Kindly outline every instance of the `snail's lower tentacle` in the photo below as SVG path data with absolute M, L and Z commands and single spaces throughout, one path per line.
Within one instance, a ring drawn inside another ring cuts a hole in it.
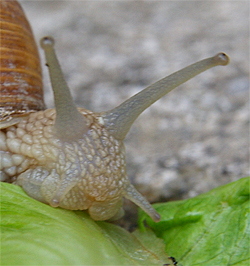
M 150 204 L 135 188 L 132 184 L 129 184 L 125 191 L 125 197 L 133 202 L 145 211 L 155 222 L 159 222 L 161 218 L 159 214 Z

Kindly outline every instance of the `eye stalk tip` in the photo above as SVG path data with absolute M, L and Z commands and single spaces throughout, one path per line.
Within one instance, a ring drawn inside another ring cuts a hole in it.
M 215 61 L 217 65 L 221 65 L 224 66 L 228 64 L 229 64 L 230 60 L 229 56 L 226 54 L 222 52 L 223 53 L 219 53 L 212 58 L 215 60 Z
M 42 38 L 40 42 L 41 47 L 44 49 L 48 48 L 53 47 L 55 42 L 53 38 L 50 36 L 46 36 Z
M 156 212 L 154 216 L 154 219 L 153 219 L 156 223 L 160 222 L 161 218 L 160 214 Z

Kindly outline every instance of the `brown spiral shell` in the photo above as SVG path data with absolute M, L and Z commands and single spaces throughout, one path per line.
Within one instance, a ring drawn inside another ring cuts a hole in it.
M 20 5 L 17 1 L 1 0 L 0 5 L 0 74 L 0 122 L 9 119 L 14 116 L 45 109 L 45 105 L 43 99 L 42 78 L 40 62 L 38 51 L 32 32 L 31 28 Z

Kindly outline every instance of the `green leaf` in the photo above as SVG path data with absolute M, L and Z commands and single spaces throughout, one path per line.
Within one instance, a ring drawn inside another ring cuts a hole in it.
M 117 226 L 106 222 L 95 222 L 88 216 L 86 212 L 80 211 L 75 212 L 58 208 L 53 208 L 37 201 L 26 195 L 20 187 L 2 182 L 1 187 L 1 265 L 110 265 L 162 265 L 166 263 L 173 265 L 171 261 L 165 253 L 165 246 L 163 240 L 157 238 L 153 232 L 148 229 L 145 233 L 137 232 L 132 234 Z
M 166 244 L 166 249 L 167 253 L 173 255 L 178 262 L 178 265 L 192 266 L 196 265 L 203 266 L 219 265 L 250 266 L 250 202 L 249 198 L 250 192 L 250 178 L 248 177 L 226 185 L 217 188 L 191 199 L 154 205 L 156 209 L 162 216 L 161 222 L 155 223 L 144 213 L 140 211 L 139 226 L 143 231 L 145 228 L 143 221 L 146 219 L 148 225 L 151 227 L 158 237 L 163 238 Z

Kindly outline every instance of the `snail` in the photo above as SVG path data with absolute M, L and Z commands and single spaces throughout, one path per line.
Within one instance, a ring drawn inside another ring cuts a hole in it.
M 215 66 L 226 65 L 230 62 L 226 53 L 221 53 L 188 66 L 154 83 L 113 109 L 105 112 L 95 113 L 86 109 L 76 107 L 63 75 L 54 50 L 54 41 L 52 37 L 43 37 L 40 44 L 44 50 L 54 95 L 55 109 L 45 109 L 41 96 L 37 97 L 39 104 L 36 110 L 32 107 L 29 111 L 25 103 L 25 110 L 17 113 L 8 110 L 7 115 L 2 115 L 3 120 L 0 124 L 1 129 L 0 140 L 1 164 L 0 168 L 2 180 L 21 186 L 30 197 L 54 207 L 59 207 L 72 210 L 88 210 L 90 216 L 95 220 L 112 220 L 120 218 L 124 212 L 122 207 L 123 197 L 127 198 L 143 209 L 155 222 L 160 222 L 160 216 L 150 204 L 135 188 L 129 180 L 126 173 L 125 150 L 123 141 L 133 123 L 142 112 L 156 101 L 176 87 L 204 71 Z M 22 17 L 22 11 L 18 3 L 14 1 L 2 1 L 0 5 L 7 7 L 8 13 L 11 5 L 17 5 L 11 12 L 19 11 Z M 20 82 L 21 92 L 28 82 L 20 80 L 20 72 L 27 71 L 30 75 L 34 71 L 25 69 L 18 72 L 16 80 Z M 16 72 L 14 55 L 11 49 L 8 54 L 13 57 L 14 63 L 7 62 L 12 67 L 8 71 Z M 29 36 L 29 41 L 34 41 L 26 24 L 23 32 Z M 6 80 L 1 81 L 8 89 L 12 86 L 7 75 Z M 34 48 L 31 61 L 39 56 Z M 36 70 L 40 73 L 39 63 L 34 63 Z M 38 80 L 38 74 L 34 74 L 33 80 Z M 18 30 L 13 33 L 19 35 L 20 30 L 18 24 Z M 25 43 L 28 37 L 21 36 Z M 22 103 L 26 99 L 21 95 Z M 6 47 L 0 49 L 8 49 L 9 43 Z M 23 56 L 29 56 L 26 51 Z

